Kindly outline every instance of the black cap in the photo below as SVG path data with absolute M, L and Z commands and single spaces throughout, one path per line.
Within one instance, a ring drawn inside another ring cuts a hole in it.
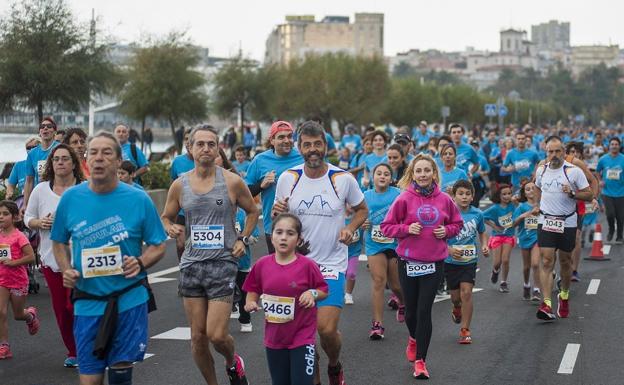
M 399 143 L 399 142 L 410 143 L 411 141 L 411 139 L 409 135 L 402 133 L 397 133 L 399 134 L 395 134 L 394 139 L 393 137 L 394 142 Z

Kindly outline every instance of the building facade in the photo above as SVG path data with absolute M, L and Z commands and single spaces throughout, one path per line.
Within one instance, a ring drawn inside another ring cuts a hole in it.
M 538 51 L 560 51 L 568 49 L 570 46 L 570 22 L 560 22 L 556 20 L 550 20 L 549 22 L 531 26 L 531 41 L 535 44 Z

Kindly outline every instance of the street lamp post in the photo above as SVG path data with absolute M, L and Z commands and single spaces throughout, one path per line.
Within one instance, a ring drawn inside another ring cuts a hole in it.
M 514 103 L 514 122 L 517 126 L 518 122 L 518 102 L 520 98 L 520 94 L 516 90 L 512 90 L 508 95 L 509 99 L 513 101 Z

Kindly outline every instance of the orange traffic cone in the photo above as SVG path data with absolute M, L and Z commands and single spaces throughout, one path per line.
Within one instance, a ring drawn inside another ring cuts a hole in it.
M 586 260 L 603 261 L 610 260 L 610 258 L 604 256 L 603 250 L 603 246 L 601 230 L 601 224 L 596 224 L 592 246 L 592 249 L 589 257 L 585 257 Z

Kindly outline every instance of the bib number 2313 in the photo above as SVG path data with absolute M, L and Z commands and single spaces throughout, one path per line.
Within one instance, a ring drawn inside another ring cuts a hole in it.
M 116 275 L 122 274 L 123 272 L 122 264 L 123 264 L 121 251 L 119 245 L 111 246 L 97 248 L 83 249 L 81 261 L 82 263 L 82 274 L 84 278 L 89 278 Z
M 224 248 L 224 225 L 191 225 L 191 244 L 193 249 L 203 249 L 207 250 Z

